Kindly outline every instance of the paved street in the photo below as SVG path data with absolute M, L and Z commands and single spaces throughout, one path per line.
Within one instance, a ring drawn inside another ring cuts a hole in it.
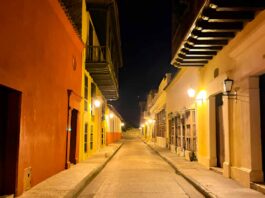
M 175 171 L 153 151 L 148 146 L 138 139 L 134 138 L 127 138 L 124 144 L 115 156 L 95 179 L 83 190 L 79 196 L 80 198 L 89 197 L 124 197 L 128 198 L 133 197 L 153 197 L 151 198 L 160 197 L 158 198 L 167 197 L 194 197 L 198 198 L 203 197 L 198 191 L 183 178 L 175 173 Z

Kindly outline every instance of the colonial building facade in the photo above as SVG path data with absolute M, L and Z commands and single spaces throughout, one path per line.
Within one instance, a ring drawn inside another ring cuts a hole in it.
M 118 70 L 122 65 L 121 50 L 117 4 L 115 0 L 103 1 L 82 0 L 42 1 L 26 0 L 22 2 L 17 1 L 8 3 L 1 7 L 1 16 L 0 25 L 4 28 L 1 32 L 0 80 L 0 195 L 19 195 L 33 186 L 64 169 L 69 168 L 80 161 L 86 160 L 89 156 L 107 144 L 107 134 L 111 124 L 107 118 L 111 112 L 107 101 L 118 99 Z M 121 117 L 115 110 L 115 138 L 112 138 L 112 142 L 119 140 L 121 136 Z
M 0 195 L 14 194 L 18 195 L 50 176 L 64 169 L 71 160 L 75 160 L 75 153 L 79 152 L 77 146 L 81 119 L 80 114 L 82 110 L 80 105 L 81 97 L 82 57 L 83 44 L 77 32 L 73 27 L 62 7 L 58 1 L 44 1 L 24 0 L 26 1 L 7 2 L 0 8 L 1 16 L 0 24 L 3 28 L 1 32 L 0 79 L 0 132 L 0 181 Z M 74 141 L 70 141 L 70 130 L 73 135 Z M 42 13 L 38 12 L 41 7 Z
M 207 167 L 219 167 L 224 176 L 233 178 L 237 180 L 242 184 L 249 187 L 252 183 L 264 181 L 264 155 L 262 159 L 264 144 L 264 128 L 262 119 L 264 118 L 263 94 L 265 66 L 264 57 L 264 46 L 265 38 L 263 33 L 265 21 L 264 2 L 257 0 L 244 2 L 234 1 L 219 1 L 211 0 L 209 1 L 195 1 L 194 5 L 187 1 L 178 2 L 175 6 L 176 10 L 182 7 L 186 8 L 183 18 L 179 18 L 174 28 L 172 64 L 177 67 L 181 68 L 183 75 L 187 75 L 191 75 L 198 80 L 192 84 L 187 81 L 185 86 L 190 86 L 195 92 L 194 101 L 197 118 L 197 157 L 199 162 Z M 175 105 L 184 104 L 181 96 Z M 232 83 L 232 90 L 227 90 L 229 84 L 225 83 Z M 180 23 L 185 19 L 186 24 Z M 224 90 L 224 84 L 227 86 Z
M 156 144 L 168 148 L 177 155 L 182 156 L 189 160 L 196 160 L 205 167 L 217 170 L 225 176 L 236 180 L 245 186 L 255 188 L 256 183 L 264 182 L 265 158 L 264 136 L 265 132 L 264 121 L 264 89 L 265 61 L 264 57 L 265 29 L 265 2 L 257 0 L 244 2 L 236 1 L 222 1 L 212 0 L 208 1 L 200 0 L 191 2 L 185 1 L 175 1 L 173 12 L 174 18 L 172 45 L 172 64 L 180 70 L 163 90 L 165 94 L 162 102 L 157 102 L 164 94 L 157 94 L 154 100 L 154 104 L 148 111 L 158 115 L 155 119 L 156 126 L 160 125 L 160 117 L 157 113 L 165 111 L 166 126 L 163 130 L 165 140 L 162 145 L 158 140 L 161 132 L 156 133 Z

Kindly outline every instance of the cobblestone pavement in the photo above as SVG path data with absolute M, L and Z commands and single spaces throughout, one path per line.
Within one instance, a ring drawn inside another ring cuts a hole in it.
M 180 198 L 185 197 L 194 197 L 198 198 L 205 197 L 201 194 L 181 176 L 176 174 L 174 170 L 150 148 L 140 140 L 136 138 L 132 138 L 124 140 L 124 144 L 122 147 L 114 157 L 97 177 L 83 190 L 79 196 L 80 198 L 88 197 L 106 197 L 110 198 L 117 197 L 127 198 L 136 197 L 150 197 L 155 198 L 170 197 L 168 198 L 176 197 Z

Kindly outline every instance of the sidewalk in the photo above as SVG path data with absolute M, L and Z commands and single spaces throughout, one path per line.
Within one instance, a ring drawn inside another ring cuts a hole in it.
M 73 166 L 69 169 L 62 171 L 57 174 L 38 184 L 31 189 L 25 192 L 20 198 L 46 198 L 75 197 L 85 187 L 87 183 L 93 179 L 102 169 L 115 154 L 123 144 L 120 141 L 119 143 L 111 144 L 102 149 L 97 153 L 93 154 L 88 160 L 79 163 Z
M 156 146 L 152 143 L 146 143 L 165 160 L 181 175 L 185 178 L 207 197 L 222 197 L 227 198 L 231 197 L 236 198 L 244 198 L 242 197 L 251 198 L 264 198 L 265 196 L 261 193 L 251 189 L 242 186 L 234 180 L 225 177 L 219 174 L 204 167 L 197 162 L 191 162 L 186 160 L 182 157 L 178 157 L 175 153 L 173 153 L 166 149 Z

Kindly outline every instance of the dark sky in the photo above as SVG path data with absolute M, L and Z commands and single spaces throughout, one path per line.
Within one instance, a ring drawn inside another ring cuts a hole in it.
M 119 4 L 120 24 L 122 41 L 123 59 L 124 64 L 119 74 L 120 98 L 119 100 L 113 103 L 114 105 L 126 121 L 138 126 L 139 118 L 139 101 L 144 99 L 150 89 L 156 89 L 166 72 L 173 72 L 177 70 L 174 67 L 170 65 L 171 49 L 171 0 L 119 0 Z

